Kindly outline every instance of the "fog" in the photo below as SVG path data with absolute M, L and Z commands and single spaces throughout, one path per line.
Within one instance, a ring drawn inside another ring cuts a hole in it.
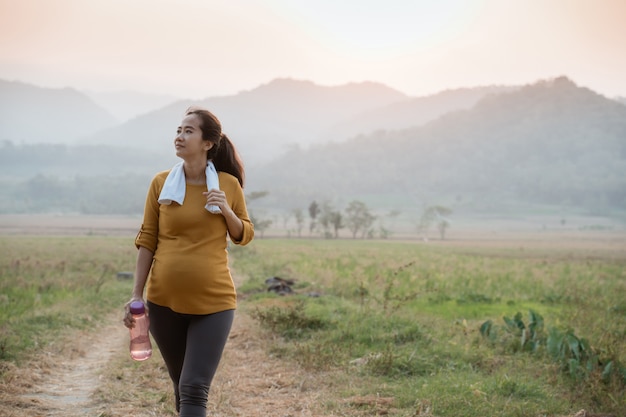
M 297 211 L 307 217 L 312 201 L 332 212 L 343 213 L 353 201 L 363 202 L 376 218 L 378 228 L 415 231 L 427 207 L 442 206 L 452 211 L 449 221 L 458 229 L 485 216 L 521 220 L 532 217 L 532 227 L 545 228 L 545 223 L 580 227 L 624 224 L 626 197 L 626 105 L 603 96 L 563 76 L 516 86 L 482 86 L 443 91 L 429 96 L 413 97 L 378 83 L 356 83 L 327 88 L 308 81 L 280 79 L 237 94 L 194 101 L 170 97 L 138 95 L 134 101 L 131 92 L 104 97 L 71 89 L 47 89 L 19 83 L 0 82 L 0 141 L 0 180 L 2 184 L 0 213 L 68 213 L 109 215 L 140 215 L 149 181 L 156 172 L 168 169 L 177 161 L 173 147 L 174 133 L 188 105 L 202 105 L 215 113 L 242 155 L 247 171 L 246 194 L 250 196 L 249 207 L 256 218 L 293 233 Z M 115 115 L 106 109 L 119 108 Z M 128 104 L 116 106 L 116 99 Z

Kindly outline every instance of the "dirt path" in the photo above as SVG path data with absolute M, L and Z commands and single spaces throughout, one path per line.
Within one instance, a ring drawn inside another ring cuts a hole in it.
M 11 385 L 15 395 L 1 396 L 0 415 L 7 417 L 55 417 L 172 416 L 171 412 L 163 413 L 158 407 L 148 404 L 144 407 L 133 404 L 124 403 L 125 399 L 108 398 L 108 404 L 98 400 L 97 390 L 110 392 L 106 378 L 107 368 L 118 361 L 125 365 L 123 371 L 133 367 L 121 357 L 127 355 L 127 335 L 118 318 L 111 316 L 105 327 L 98 331 L 85 334 L 77 343 L 67 344 L 56 351 L 48 351 L 29 364 L 28 369 L 16 370 L 13 382 L 22 382 Z M 318 377 L 312 376 L 294 366 L 271 356 L 267 352 L 267 344 L 253 320 L 243 312 L 238 311 L 224 355 L 210 393 L 207 415 L 272 417 L 331 416 L 320 412 L 324 394 Z M 156 377 L 164 395 L 169 395 L 170 385 L 166 372 L 160 369 Z M 161 358 L 157 356 L 152 366 L 156 367 Z
M 127 333 L 118 317 L 112 316 L 100 331 L 85 334 L 77 343 L 64 344 L 43 353 L 23 369 L 8 369 L 13 376 L 0 389 L 0 417 L 171 417 L 175 415 L 172 411 L 171 385 L 158 353 L 151 361 L 135 365 L 128 356 Z M 365 397 L 338 399 L 333 393 L 329 378 L 319 374 L 309 374 L 292 363 L 281 360 L 269 354 L 269 342 L 251 318 L 242 311 L 238 311 L 224 355 L 210 392 L 207 415 L 229 417 L 323 417 L 381 415 L 395 415 L 391 398 Z M 152 395 L 146 390 L 133 391 L 133 382 L 140 376 L 150 379 L 157 395 Z M 413 415 L 423 417 L 433 417 L 428 410 L 418 411 Z M 335 412 L 328 412 L 325 406 L 329 401 L 335 404 Z M 581 410 L 575 417 L 597 417 Z
M 82 417 L 96 415 L 97 404 L 93 403 L 91 396 L 100 383 L 102 372 L 113 355 L 125 347 L 125 334 L 120 328 L 120 321 L 112 318 L 106 321 L 110 324 L 96 332 L 82 333 L 83 337 L 64 343 L 64 347 L 52 345 L 52 349 L 43 353 L 29 363 L 28 369 L 23 369 L 17 373 L 15 379 L 25 384 L 12 401 L 12 411 L 8 416 L 20 416 L 24 415 L 54 417 Z M 19 384 L 13 388 L 20 389 Z
M 319 379 L 290 364 L 268 355 L 264 340 L 250 317 L 242 313 L 238 313 L 230 338 L 225 350 L 220 368 L 215 378 L 210 396 L 209 411 L 217 415 L 228 417 L 235 416 L 281 417 L 322 416 L 320 410 L 324 395 L 319 386 Z

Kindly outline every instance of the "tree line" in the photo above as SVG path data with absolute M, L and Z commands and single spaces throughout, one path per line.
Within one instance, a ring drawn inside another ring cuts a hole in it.
M 339 231 L 346 228 L 353 239 L 389 238 L 393 232 L 385 226 L 384 219 L 374 214 L 364 201 L 352 200 L 343 211 L 334 207 L 329 201 L 319 203 L 314 199 L 309 205 L 307 210 L 308 218 L 308 237 L 320 236 L 326 239 L 339 239 Z M 452 209 L 439 205 L 425 207 L 416 228 L 416 232 L 426 235 L 431 227 L 435 225 L 441 239 L 445 239 L 446 230 L 450 227 L 449 217 L 452 213 Z M 303 208 L 293 208 L 283 216 L 284 225 L 288 232 L 288 237 L 292 235 L 303 238 L 303 232 L 307 224 L 307 217 Z M 272 219 L 257 215 L 252 207 L 250 214 L 252 220 L 259 235 L 263 237 L 265 231 L 275 223 Z M 268 192 L 249 193 L 246 198 L 253 207 L 253 201 L 268 195 Z M 401 214 L 400 210 L 391 210 L 384 217 L 392 219 Z M 295 223 L 295 228 L 287 229 L 286 225 L 292 217 Z M 377 226 L 375 220 L 379 220 Z

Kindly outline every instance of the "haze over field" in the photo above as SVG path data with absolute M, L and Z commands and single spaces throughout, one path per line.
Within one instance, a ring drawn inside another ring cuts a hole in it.
M 626 3 L 618 0 L 472 1 L 311 2 L 279 0 L 257 1 L 127 1 L 29 0 L 15 2 L 0 0 L 0 213 L 66 212 L 140 214 L 149 177 L 177 162 L 172 148 L 173 134 L 186 106 L 197 103 L 214 111 L 240 149 L 249 171 L 247 193 L 269 193 L 252 205 L 274 216 L 307 207 L 313 199 L 340 210 L 353 200 L 363 201 L 376 210 L 411 211 L 413 216 L 429 204 L 453 207 L 456 213 L 548 212 L 623 218 L 626 201 L 626 65 L 621 42 L 626 36 L 620 16 L 626 16 Z

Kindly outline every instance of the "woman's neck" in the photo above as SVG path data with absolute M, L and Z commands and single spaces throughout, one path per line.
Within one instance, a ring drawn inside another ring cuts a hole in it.
M 191 162 L 185 161 L 183 164 L 185 175 L 186 183 L 191 184 L 198 185 L 206 183 L 206 161 Z

